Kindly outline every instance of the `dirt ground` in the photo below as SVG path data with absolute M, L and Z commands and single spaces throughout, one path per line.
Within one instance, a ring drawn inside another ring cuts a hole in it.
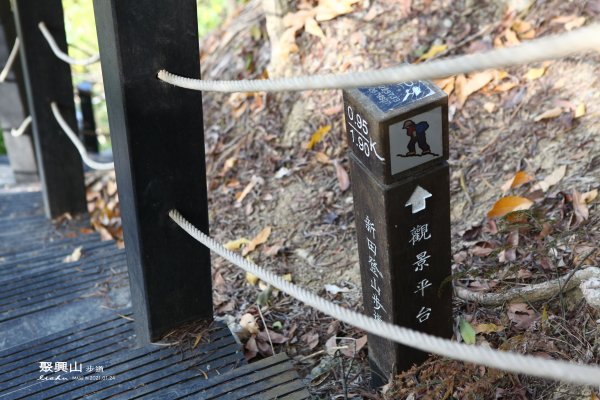
M 593 192 L 600 184 L 600 122 L 600 53 L 589 53 L 553 61 L 436 82 L 450 93 L 450 146 L 453 270 L 456 285 L 482 293 L 498 293 L 529 283 L 544 282 L 598 262 L 599 218 Z M 348 164 L 340 91 L 314 91 L 297 93 L 203 94 L 210 210 L 211 234 L 223 243 L 245 238 L 251 240 L 270 226 L 266 241 L 247 255 L 250 259 L 340 304 L 361 310 L 361 290 L 352 195 L 346 184 Z M 483 1 L 379 0 L 356 2 L 351 13 L 320 23 L 324 39 L 299 30 L 294 40 L 299 51 L 289 54 L 288 74 L 342 73 L 415 62 L 435 45 L 445 45 L 443 50 L 426 58 L 472 53 L 548 35 L 600 20 L 600 1 Z M 279 334 L 274 350 L 289 352 L 316 398 L 343 398 L 346 384 L 349 398 L 464 399 L 471 398 L 530 398 L 534 399 L 595 398 L 591 390 L 500 372 L 435 357 L 396 378 L 383 392 L 370 389 L 365 347 L 357 354 L 328 356 L 333 336 L 361 339 L 364 333 L 326 317 L 274 291 L 264 295 L 264 288 L 215 255 L 213 260 L 216 314 L 232 323 L 247 312 L 259 318 L 256 300 L 265 305 L 262 312 L 269 329 Z M 569 300 L 564 293 L 534 304 L 514 303 L 491 306 L 455 299 L 455 321 L 464 320 L 477 331 L 476 342 L 498 348 L 548 357 L 592 363 L 600 362 L 599 314 L 578 296 Z M 265 77 L 271 50 L 259 0 L 250 0 L 200 44 L 203 79 L 237 79 Z M 529 210 L 511 218 L 487 218 L 496 201 L 509 194 L 529 199 Z M 246 345 L 249 358 L 271 353 L 261 333 Z M 531 181 L 504 193 L 502 186 L 522 170 Z M 307 145 L 317 130 L 328 125 L 331 129 L 311 148 Z M 317 1 L 293 2 L 292 11 L 314 7 Z M 461 332 L 456 328 L 456 339 L 463 340 Z

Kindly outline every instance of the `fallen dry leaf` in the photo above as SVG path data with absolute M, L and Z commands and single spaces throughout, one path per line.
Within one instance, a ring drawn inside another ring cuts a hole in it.
M 586 108 L 585 103 L 579 103 L 576 107 L 574 115 L 574 118 L 578 118 L 586 114 Z
M 367 343 L 367 335 L 365 335 L 360 338 L 355 340 L 350 339 L 353 343 L 348 343 L 346 348 L 341 350 L 342 354 L 350 358 L 354 358 Z M 347 340 L 340 338 L 340 345 L 341 344 L 346 345 Z M 342 341 L 345 343 L 341 343 Z
M 494 218 L 501 217 L 509 213 L 514 211 L 527 210 L 533 205 L 532 201 L 526 198 L 517 196 L 507 196 L 498 200 L 487 214 L 488 218 Z
M 320 22 L 330 20 L 339 16 L 344 15 L 350 13 L 354 11 L 352 5 L 360 1 L 361 0 L 319 0 L 318 6 L 314 8 L 316 15 L 316 20 Z
M 350 186 L 350 182 L 348 174 L 341 164 L 336 160 L 334 161 L 334 165 L 336 172 L 336 174 L 340 188 L 343 191 L 347 190 Z
M 258 283 L 259 279 L 258 277 L 253 274 L 249 272 L 246 272 L 245 277 L 247 282 L 251 285 L 255 285 Z
M 561 107 L 555 107 L 555 108 L 548 110 L 537 115 L 533 120 L 536 122 L 546 119 L 550 119 L 555 118 L 561 115 L 563 111 Z
M 473 248 L 468 251 L 474 256 L 481 257 L 486 257 L 490 255 L 494 250 L 494 248 L 493 247 L 475 246 Z
M 586 19 L 584 16 L 573 19 L 573 20 L 566 23 L 565 22 L 564 28 L 568 31 L 581 27 L 585 23 Z
M 439 45 L 432 45 L 429 50 L 418 58 L 417 62 L 420 62 L 425 61 L 429 59 L 446 50 L 448 46 L 446 45 L 448 44 L 443 44 Z
M 321 163 L 324 164 L 331 164 L 332 162 L 330 158 L 325 153 L 321 152 L 316 152 L 315 155 L 316 160 Z
M 246 359 L 249 360 L 253 358 L 258 354 L 259 350 L 256 341 L 255 336 L 251 336 L 248 340 L 245 345 L 245 354 L 244 354 Z
M 241 238 L 239 239 L 233 240 L 226 243 L 225 243 L 224 247 L 229 250 L 232 251 L 239 250 L 243 245 L 247 245 L 251 241 L 245 238 Z
M 270 338 L 272 343 L 277 344 L 282 344 L 288 341 L 289 339 L 285 336 L 279 333 L 275 332 L 271 330 L 268 330 L 268 336 L 266 331 L 260 331 L 257 335 L 257 339 L 259 339 L 263 341 L 268 342 L 270 336 Z
M 499 35 L 493 40 L 494 47 L 498 48 L 503 47 L 508 47 L 518 45 L 521 43 L 516 32 L 509 27 L 508 27 Z
M 538 190 L 545 192 L 552 186 L 556 184 L 565 176 L 566 172 L 566 166 L 564 165 L 557 168 L 549 175 L 541 181 L 538 182 L 532 187 L 531 192 Z
M 304 28 L 306 32 L 313 35 L 318 37 L 322 40 L 324 41 L 325 39 L 325 35 L 324 33 L 314 18 L 308 18 L 305 22 Z
M 515 324 L 515 328 L 520 330 L 524 330 L 528 329 L 531 325 L 537 318 L 536 314 L 533 310 L 529 309 L 528 305 L 524 303 L 512 303 L 514 304 L 509 304 L 507 313 L 509 320 Z
M 522 40 L 527 39 L 533 39 L 535 36 L 535 30 L 532 25 L 532 24 L 526 21 L 521 20 L 517 20 L 512 24 L 511 28 L 518 36 L 518 38 Z
M 496 92 L 504 92 L 512 89 L 517 86 L 518 86 L 518 83 L 513 81 L 506 81 L 508 82 L 503 82 L 499 84 L 496 85 L 493 90 Z
M 247 313 L 243 315 L 242 316 L 239 323 L 241 327 L 249 333 L 253 335 L 258 333 L 259 331 L 259 327 L 253 315 L 249 313 Z
M 504 330 L 504 328 L 502 325 L 498 325 L 491 323 L 480 323 L 482 324 L 478 324 L 474 327 L 476 334 L 483 333 L 491 333 L 500 332 Z
M 434 83 L 445 92 L 448 96 L 454 91 L 455 83 L 455 78 L 454 76 L 438 80 L 434 80 Z
M 331 125 L 324 125 L 317 129 L 312 135 L 310 140 L 306 146 L 307 150 L 312 150 L 315 145 L 316 144 L 321 141 L 324 136 L 331 130 Z
M 319 341 L 319 337 L 318 333 L 314 331 L 311 331 L 301 336 L 300 339 L 308 345 L 309 349 L 313 349 L 318 345 Z
M 530 81 L 535 80 L 540 78 L 545 74 L 547 67 L 541 67 L 539 68 L 531 68 L 524 76 L 524 78 Z
M 75 248 L 71 254 L 65 257 L 63 261 L 66 263 L 76 262 L 77 261 L 81 258 L 82 254 L 82 246 L 79 246 Z
M 572 202 L 574 211 L 575 219 L 575 225 L 578 225 L 585 221 L 589 218 L 589 210 L 587 204 L 595 199 L 598 195 L 598 191 L 594 190 L 583 194 L 574 189 L 573 188 L 572 197 Z
M 457 76 L 455 83 L 455 92 L 457 96 L 460 106 L 464 105 L 468 97 L 481 89 L 494 79 L 494 75 L 492 71 L 483 71 L 475 74 L 471 74 L 468 78 L 461 74 L 462 75 Z
M 255 237 L 249 242 L 247 246 L 243 249 L 242 254 L 244 256 L 255 250 L 258 245 L 265 243 L 270 235 L 272 230 L 271 226 L 267 226 Z
M 495 103 L 489 102 L 485 102 L 487 103 L 484 103 L 483 107 L 488 113 L 492 113 L 495 111 L 496 107 Z
M 501 188 L 504 194 L 510 189 L 519 187 L 533 180 L 534 178 L 526 173 L 522 171 L 518 171 L 515 176 L 503 184 Z

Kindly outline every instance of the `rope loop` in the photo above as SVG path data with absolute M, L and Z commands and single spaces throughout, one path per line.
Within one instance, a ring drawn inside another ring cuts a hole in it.
M 0 83 L 6 82 L 5 81 L 16 59 L 20 46 L 20 41 L 18 37 L 15 40 L 15 42 L 4 67 L 0 73 Z
M 114 170 L 114 163 L 101 163 L 94 160 L 89 156 L 85 147 L 76 134 L 72 130 L 63 117 L 56 102 L 51 102 L 51 108 L 53 115 L 57 122 L 76 148 L 85 164 L 89 167 L 96 170 Z
M 48 43 L 52 51 L 56 57 L 65 62 L 71 65 L 78 65 L 85 66 L 93 64 L 100 60 L 100 55 L 98 54 L 92 56 L 86 59 L 76 59 L 71 57 L 60 49 L 54 38 L 51 33 L 46 26 L 44 22 L 40 22 L 38 26 L 44 37 Z

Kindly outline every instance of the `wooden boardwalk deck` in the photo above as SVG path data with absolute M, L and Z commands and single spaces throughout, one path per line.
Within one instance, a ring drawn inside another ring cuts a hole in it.
M 209 324 L 198 346 L 162 343 L 137 347 L 129 310 L 130 300 L 125 252 L 110 242 L 101 242 L 97 233 L 85 234 L 86 219 L 68 220 L 56 225 L 43 217 L 41 193 L 12 191 L 0 193 L 0 399 L 75 399 L 84 397 L 94 399 L 132 399 L 136 398 L 177 399 L 183 398 L 214 399 L 307 399 L 309 394 L 286 355 L 282 354 L 251 364 L 246 364 L 241 347 L 234 339 L 227 327 L 219 323 Z M 81 248 L 81 258 L 70 263 L 64 260 L 77 248 Z M 50 370 L 44 371 L 43 364 Z

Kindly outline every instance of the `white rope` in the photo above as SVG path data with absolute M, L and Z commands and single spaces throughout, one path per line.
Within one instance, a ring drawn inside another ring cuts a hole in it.
M 447 58 L 416 65 L 404 65 L 397 67 L 344 74 L 331 74 L 262 80 L 218 81 L 192 79 L 175 75 L 165 70 L 159 71 L 158 78 L 173 85 L 194 90 L 228 92 L 283 91 L 290 91 L 355 88 L 429 79 L 437 79 L 473 71 L 512 66 L 558 58 L 579 52 L 591 50 L 600 50 L 600 25 L 594 25 L 569 32 L 529 41 L 520 45 L 508 48 L 503 48 L 475 54 Z
M 89 167 L 96 170 L 110 170 L 114 169 L 114 163 L 101 163 L 97 162 L 90 158 L 84 146 L 77 136 L 71 129 L 67 123 L 62 116 L 56 102 L 52 102 L 51 105 L 52 112 L 56 120 L 64 132 L 75 146 L 79 153 L 84 163 Z
M 52 51 L 56 57 L 69 64 L 74 65 L 80 65 L 84 66 L 92 64 L 98 62 L 100 59 L 100 55 L 98 54 L 92 56 L 86 59 L 76 59 L 71 57 L 60 49 L 55 40 L 50 32 L 47 28 L 44 22 L 40 22 L 38 26 L 49 45 Z
M 27 116 L 23 121 L 20 126 L 16 129 L 11 129 L 11 135 L 14 137 L 18 137 L 22 135 L 32 122 L 32 118 L 31 116 Z
M 0 73 L 0 83 L 6 82 L 5 81 L 16 59 L 17 54 L 20 47 L 20 41 L 18 37 L 15 40 L 15 42 L 4 67 Z
M 598 386 L 600 382 L 600 367 L 541 358 L 509 352 L 500 351 L 481 346 L 467 345 L 437 337 L 374 319 L 349 309 L 341 307 L 324 299 L 305 289 L 286 281 L 280 277 L 248 261 L 239 255 L 225 248 L 195 227 L 176 210 L 171 210 L 168 215 L 183 229 L 194 238 L 235 265 L 256 276 L 265 282 L 310 306 L 339 320 L 381 337 L 430 353 L 434 353 L 450 358 L 487 366 L 515 373 L 519 373 L 571 383 Z

